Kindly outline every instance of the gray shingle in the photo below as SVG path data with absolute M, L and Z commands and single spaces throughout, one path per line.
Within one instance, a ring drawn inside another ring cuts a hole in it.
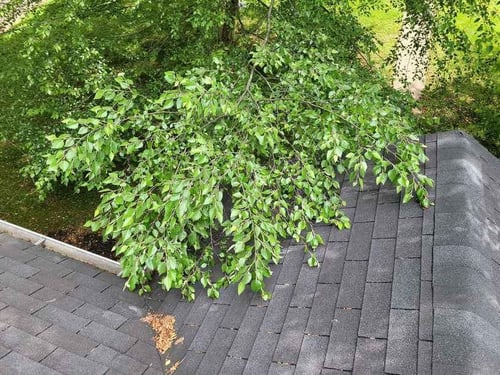
M 351 232 L 351 230 L 345 229 L 340 230 L 335 226 L 333 226 L 332 229 L 330 236 L 330 241 L 341 242 L 345 242 L 349 241 Z M 355 209 L 353 208 L 345 208 L 341 210 L 350 221 L 352 223 L 354 219 Z
M 12 246 L 5 243 L 1 243 L 3 244 L 0 244 L 0 256 L 3 256 L 22 263 L 26 263 L 36 258 L 36 255 L 27 252 L 21 251 L 22 250 Z M 8 237 L 13 239 L 15 239 L 12 237 Z
M 227 357 L 226 357 L 223 365 L 218 375 L 241 375 L 243 372 L 247 362 L 247 360 L 239 358 Z
M 228 328 L 238 329 L 239 328 L 247 310 L 249 307 L 253 294 L 249 289 L 246 289 L 239 298 L 235 298 L 229 308 L 221 324 L 221 327 Z
M 356 207 L 357 203 L 358 196 L 358 192 L 357 190 L 349 189 L 342 189 L 341 192 L 341 199 L 345 201 L 346 205 L 345 207 L 350 208 Z
M 65 293 L 69 292 L 78 286 L 75 282 L 60 277 L 47 271 L 40 271 L 29 279 L 47 287 L 48 288 Z
M 432 207 L 425 209 L 423 215 L 423 224 L 422 233 L 426 235 L 433 235 L 434 233 L 434 218 L 435 208 L 433 205 Z
M 304 335 L 298 361 L 294 374 L 299 375 L 318 374 L 321 370 L 325 357 L 328 344 L 328 337 Z
M 396 310 L 392 309 L 390 315 L 389 332 L 387 345 L 387 349 L 385 371 L 389 373 L 400 374 L 415 374 L 417 370 L 418 333 L 418 311 L 402 310 Z
M 420 259 L 396 259 L 395 262 L 394 273 L 393 288 L 391 306 L 392 308 L 409 309 L 419 310 L 420 280 Z
M 299 245 L 297 246 L 291 246 L 289 247 L 285 258 L 278 279 L 278 284 L 295 284 L 297 280 L 303 262 L 304 256 L 304 245 Z
M 220 324 L 221 323 L 228 308 L 228 306 L 224 305 L 217 305 L 213 304 L 210 308 L 198 331 L 196 336 L 189 349 L 190 350 L 205 352 L 208 348 Z
M 120 355 L 120 353 L 111 348 L 108 347 L 102 344 L 100 344 L 100 345 L 92 349 L 91 350 L 87 356 L 87 358 L 95 362 L 97 362 L 103 364 L 110 364 L 113 360 L 116 357 Z
M 388 203 L 386 204 L 378 205 L 377 208 L 375 221 L 373 234 L 373 238 L 395 238 L 397 234 L 398 219 L 399 209 L 399 203 Z
M 91 322 L 87 319 L 82 318 L 74 314 L 70 313 L 51 305 L 48 305 L 43 308 L 35 313 L 34 315 L 41 319 L 51 323 L 60 327 L 67 330 L 75 333 L 85 326 Z
M 474 271 L 478 272 L 488 280 L 493 280 L 495 274 L 494 263 L 491 258 L 486 256 L 474 247 L 458 246 L 435 246 L 434 262 L 436 267 L 451 268 L 469 268 Z
M 248 358 L 252 349 L 252 348 L 267 309 L 260 307 L 250 306 L 247 311 L 239 329 L 236 337 L 229 351 L 230 356 L 238 358 Z
M 146 343 L 142 341 L 138 341 L 128 350 L 126 354 L 130 357 L 151 367 L 161 367 L 162 363 L 158 352 L 156 348 L 152 345 Z M 183 335 L 179 337 L 184 337 Z
M 423 215 L 423 210 L 421 206 L 415 200 L 411 200 L 411 201 L 400 205 L 399 217 L 401 218 L 405 218 L 422 217 Z
M 432 270 L 433 248 L 433 236 L 424 235 L 422 238 L 422 243 L 421 266 L 421 280 L 432 281 Z
M 378 204 L 395 203 L 399 203 L 400 201 L 400 194 L 397 193 L 395 188 L 391 186 L 391 188 L 388 184 L 388 186 L 381 186 L 379 191 L 378 200 Z
M 500 352 L 500 333 L 497 327 L 494 326 L 477 315 L 467 311 L 441 309 L 439 308 L 435 310 L 434 329 L 434 354 L 438 362 L 452 364 L 460 364 L 465 366 L 478 367 L 480 368 L 482 363 L 489 367 L 500 366 L 500 359 L 498 355 Z M 446 342 L 448 343 L 453 342 L 453 345 L 442 345 Z
M 125 375 L 132 375 L 143 374 L 148 367 L 148 366 L 126 355 L 120 354 L 112 360 L 112 362 L 107 364 L 114 369 Z
M 384 374 L 384 368 L 386 348 L 386 340 L 359 338 L 357 344 L 355 357 L 353 375 L 377 374 Z
M 43 302 L 57 307 L 68 312 L 72 312 L 76 309 L 84 304 L 84 302 L 75 298 L 68 296 L 61 292 L 52 289 L 47 287 L 43 287 L 43 288 L 32 294 L 31 297 L 35 298 Z
M 500 318 L 498 313 L 499 309 L 499 303 L 496 297 L 495 291 L 488 288 L 490 290 L 483 290 L 479 285 L 474 285 L 467 288 L 459 287 L 433 285 L 433 301 L 434 309 L 440 308 L 464 310 L 474 313 L 481 317 L 487 321 L 492 322 L 495 326 L 500 327 Z
M 500 368 L 500 364 L 498 352 L 498 346 L 492 347 L 486 345 L 478 344 L 481 340 L 477 340 L 477 336 L 461 337 L 448 335 L 444 336 L 435 333 L 433 344 L 433 363 L 457 366 L 469 367 L 481 369 L 479 373 L 492 374 Z
M 427 160 L 425 164 L 426 168 L 436 168 L 437 157 L 436 156 L 437 145 L 435 141 L 432 141 L 434 135 L 429 136 L 429 134 L 426 139 L 426 146 L 425 153 L 429 160 Z
M 337 309 L 332 326 L 332 330 L 324 365 L 326 367 L 352 371 L 354 359 L 360 318 L 360 310 L 351 310 Z
M 108 296 L 104 296 L 104 295 L 94 290 L 88 288 L 84 286 L 79 286 L 68 294 L 73 297 L 84 301 L 106 310 L 109 309 L 115 305 L 117 301 L 113 298 Z
M 280 333 L 284 322 L 287 310 L 291 300 L 294 289 L 294 285 L 277 285 L 275 289 L 271 300 L 267 309 L 266 314 L 262 323 L 261 329 L 269 332 Z
M 201 375 L 208 374 L 218 374 L 225 360 L 228 351 L 236 335 L 236 331 L 224 328 L 219 328 L 210 344 L 204 357 L 199 366 L 197 373 Z
M 0 344 L 0 359 L 7 355 L 10 351 L 10 349 L 8 349 Z
M 482 368 L 478 368 L 466 367 L 458 365 L 450 365 L 438 363 L 434 362 L 432 366 L 432 371 L 433 375 L 447 375 L 451 374 L 456 375 L 474 375 L 478 374 L 497 375 L 497 369 L 488 369 L 483 366 Z
M 93 277 L 102 272 L 103 271 L 91 265 L 72 259 L 67 258 L 59 264 L 74 271 L 76 271 L 87 275 L 91 277 Z
M 182 341 L 170 348 L 167 354 L 168 359 L 173 361 L 182 360 L 188 351 L 190 346 L 195 338 L 199 328 L 198 326 L 184 325 L 179 328 L 177 326 L 176 332 L 178 337 L 182 337 Z M 140 343 L 141 341 L 137 342 Z
M 174 290 L 171 290 L 163 296 L 163 299 L 160 306 L 157 310 L 158 312 L 168 314 L 172 314 L 177 305 L 177 304 L 182 298 L 181 292 L 177 289 L 172 289 Z
M 273 357 L 273 361 L 276 362 L 296 364 L 299 356 L 299 351 L 300 351 L 305 328 L 309 317 L 309 309 L 299 308 L 289 308 L 287 313 L 285 322 Z
M 96 342 L 98 342 L 110 347 L 122 353 L 124 353 L 132 347 L 136 343 L 137 339 L 126 334 L 117 331 L 95 322 L 91 322 L 89 325 L 80 330 L 79 335 L 84 336 Z
M 37 335 L 48 327 L 50 326 L 50 324 L 38 318 L 28 314 L 13 307 L 9 306 L 0 311 L 0 322 L 13 326 L 32 335 Z
M 71 375 L 103 375 L 108 369 L 106 366 L 89 360 L 79 356 L 60 348 L 59 348 L 41 362 L 44 365 L 64 374 Z
M 311 307 L 313 300 L 316 288 L 317 281 L 319 277 L 320 271 L 320 267 L 310 267 L 307 263 L 303 263 L 293 294 L 290 306 L 299 307 Z
M 358 197 L 355 215 L 354 222 L 367 222 L 375 220 L 375 216 L 377 204 L 377 192 L 366 191 L 364 192 L 360 192 Z
M 59 375 L 61 374 L 37 362 L 31 360 L 13 351 L 0 359 L 0 367 L 2 374 L 9 375 Z
M 32 297 L 26 295 L 22 293 L 16 291 L 10 288 L 6 288 L 0 291 L 0 300 L 5 303 L 13 307 L 30 314 L 40 309 L 46 305 L 46 304 Z
M 434 246 L 449 246 L 453 245 L 474 247 L 480 244 L 484 241 L 483 232 L 484 227 L 482 221 L 468 213 L 435 213 L 435 223 Z M 475 228 L 480 229 L 474 231 L 469 228 Z
M 351 230 L 351 237 L 348 245 L 346 259 L 349 260 L 368 260 L 369 256 L 373 227 L 373 223 L 369 222 L 364 223 L 354 223 Z
M 215 300 L 214 299 L 214 303 L 230 305 L 236 297 L 237 300 L 237 287 L 234 285 L 230 285 L 229 287 L 223 288 L 220 291 L 219 297 Z
M 319 283 L 340 283 L 342 276 L 342 272 L 347 249 L 347 243 L 343 242 L 334 242 L 328 244 L 326 250 L 323 262 L 320 267 Z
M 91 304 L 85 303 L 74 311 L 74 314 L 83 318 L 92 320 L 109 327 L 115 329 L 122 325 L 127 319 L 123 316 L 119 314 L 113 312 L 109 310 L 105 310 Z
M 102 295 L 125 302 L 125 303 L 132 304 L 138 307 L 144 307 L 146 299 L 142 296 L 141 296 L 136 292 L 131 292 L 122 288 L 124 287 L 120 287 L 112 285 L 105 289 L 102 293 Z
M 368 268 L 367 279 L 368 282 L 392 282 L 393 277 L 394 261 L 395 245 L 396 241 L 393 239 L 373 239 L 371 245 L 370 256 Z
M 370 338 L 387 338 L 389 320 L 389 316 L 391 300 L 391 289 L 392 285 L 389 283 L 367 283 L 366 285 L 363 303 L 363 308 L 361 314 L 361 318 L 359 330 L 359 335 Z
M 330 225 L 319 224 L 315 224 L 313 228 L 315 233 L 320 235 L 322 239 L 324 244 L 326 244 L 329 240 L 330 239 L 331 227 Z
M 94 278 L 82 273 L 74 271 L 66 276 L 65 275 L 65 279 L 70 280 L 74 282 L 78 285 L 84 286 L 90 289 L 92 289 L 98 292 L 102 292 L 102 291 L 110 286 L 109 284 L 101 280 Z M 117 289 L 121 292 L 121 287 Z
M 427 340 L 432 341 L 433 311 L 432 288 L 432 282 L 422 281 L 421 284 L 420 305 L 419 326 L 419 338 L 422 340 Z
M 118 328 L 118 332 L 120 332 L 132 337 L 139 339 L 147 343 L 152 343 L 153 332 L 150 326 L 146 323 L 140 320 L 132 319 L 134 320 L 129 320 L 123 324 Z
M 12 349 L 21 343 L 30 339 L 30 337 L 35 337 L 21 330 L 11 326 L 4 330 L 0 331 L 0 342 L 4 347 Z
M 22 250 L 26 249 L 32 246 L 33 246 L 33 244 L 29 242 L 16 238 L 13 237 L 4 233 L 0 233 L 0 238 L 1 242 L 0 247 L 0 255 L 5 254 L 6 256 L 10 256 L 5 251 L 9 248 L 14 248 L 14 250 Z M 19 253 L 23 252 L 16 251 L 15 254 Z
M 362 304 L 364 290 L 367 271 L 367 261 L 346 261 L 344 265 L 342 280 L 339 295 L 337 302 L 337 307 L 356 308 L 361 308 Z
M 98 346 L 98 343 L 86 337 L 65 330 L 57 326 L 53 325 L 40 334 L 38 337 L 58 347 L 60 347 L 79 355 L 84 356 L 90 352 L 94 348 Z
M 419 341 L 418 346 L 418 352 L 417 375 L 427 375 L 432 373 L 432 342 L 424 341 Z
M 243 373 L 245 375 L 259 375 L 266 374 L 271 363 L 273 354 L 279 338 L 279 334 L 261 331 L 258 334 L 249 357 L 247 364 Z
M 0 288 L 11 288 L 19 292 L 24 294 L 29 295 L 42 288 L 43 286 L 39 284 L 16 275 L 7 271 L 0 275 Z
M 280 364 L 272 362 L 268 372 L 268 375 L 292 375 L 296 372 L 295 371 L 296 366 L 291 364 Z
M 23 263 L 14 259 L 8 257 L 0 258 L 0 271 L 8 271 L 20 277 L 24 277 L 25 278 L 30 277 L 39 272 L 39 269 Z
M 143 375 L 164 375 L 164 371 L 162 367 L 149 367 Z M 111 374 L 107 374 L 105 375 L 109 375 Z
M 48 259 L 41 257 L 36 257 L 26 264 L 39 269 L 50 274 L 59 278 L 63 277 L 71 273 L 71 269 L 64 267 L 64 265 L 50 261 Z
M 420 257 L 421 251 L 422 220 L 422 218 L 410 218 L 406 219 L 399 219 L 398 226 L 398 230 L 396 246 L 396 257 L 403 258 L 409 258 Z
M 332 321 L 334 317 L 336 302 L 338 294 L 339 286 L 335 284 L 319 284 L 318 283 L 311 310 L 309 314 L 309 318 L 305 332 L 308 334 L 317 335 L 329 335 L 331 330 Z
M 198 367 L 202 359 L 203 359 L 204 353 L 189 351 L 188 355 L 183 359 L 175 373 L 175 375 L 191 375 L 195 374 Z
M 38 257 L 41 257 L 46 259 L 52 262 L 53 263 L 59 263 L 66 259 L 68 259 L 67 258 L 59 254 L 52 251 L 50 251 L 40 246 L 31 246 L 23 251 L 26 253 L 31 254 L 32 254 Z
M 119 301 L 111 308 L 108 310 L 123 316 L 127 318 L 134 319 L 140 318 L 145 315 L 146 312 L 144 308 L 142 308 L 128 304 L 125 303 L 121 301 Z

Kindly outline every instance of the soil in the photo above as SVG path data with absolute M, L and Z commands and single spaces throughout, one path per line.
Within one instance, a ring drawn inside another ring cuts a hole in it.
M 48 236 L 58 240 L 72 245 L 89 251 L 96 254 L 109 258 L 113 260 L 119 260 L 112 250 L 115 241 L 110 240 L 104 241 L 101 235 L 93 232 L 89 229 L 81 227 L 79 228 L 68 228 L 60 229 L 56 231 L 48 233 Z

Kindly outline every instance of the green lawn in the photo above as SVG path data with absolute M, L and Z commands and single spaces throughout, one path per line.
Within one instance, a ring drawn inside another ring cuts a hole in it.
M 76 194 L 69 189 L 59 191 L 49 196 L 45 201 L 41 202 L 31 182 L 19 174 L 19 169 L 24 165 L 22 152 L 7 143 L 0 143 L 0 219 L 6 220 L 13 223 L 45 234 L 63 228 L 82 226 L 86 220 L 90 219 L 97 204 L 97 194 L 89 193 Z

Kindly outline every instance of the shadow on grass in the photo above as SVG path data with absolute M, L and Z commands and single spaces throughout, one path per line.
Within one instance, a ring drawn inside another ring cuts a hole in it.
M 420 120 L 420 126 L 425 133 L 455 129 L 460 129 L 472 135 L 479 141 L 493 154 L 500 158 L 500 88 L 494 84 L 487 85 L 473 80 L 463 80 L 436 87 L 425 92 L 421 100 L 422 116 Z
M 22 151 L 7 143 L 0 143 L 0 219 L 5 220 L 41 233 L 46 234 L 65 228 L 75 228 L 82 227 L 85 222 L 93 217 L 93 213 L 98 204 L 99 198 L 95 192 L 86 192 L 78 194 L 68 188 L 62 188 L 52 194 L 43 202 L 39 200 L 38 195 L 31 181 L 21 175 L 19 171 L 24 165 Z

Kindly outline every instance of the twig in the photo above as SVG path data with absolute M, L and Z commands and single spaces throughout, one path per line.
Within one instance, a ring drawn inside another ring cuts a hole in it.
M 275 0 L 271 0 L 270 4 L 268 8 L 266 24 L 266 32 L 264 40 L 262 45 L 265 46 L 267 43 L 269 39 L 271 30 L 271 23 L 272 13 L 274 6 L 274 4 Z M 256 66 L 255 62 L 252 66 L 252 68 L 244 90 L 242 94 L 238 100 L 237 103 L 239 105 L 247 94 L 248 94 L 256 70 Z

